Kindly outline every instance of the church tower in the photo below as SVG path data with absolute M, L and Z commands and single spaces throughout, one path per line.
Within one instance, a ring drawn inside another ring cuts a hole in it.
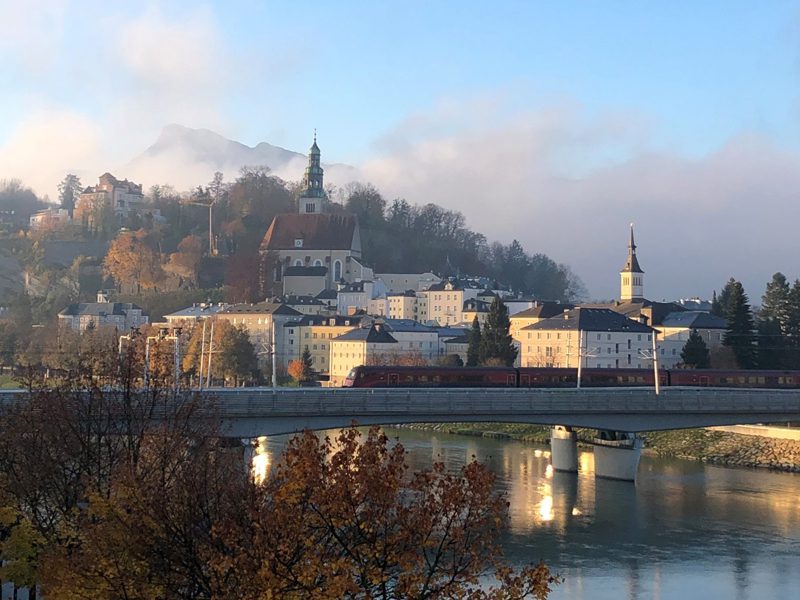
M 298 211 L 302 214 L 319 214 L 325 212 L 327 200 L 323 185 L 323 170 L 321 166 L 320 150 L 317 143 L 315 130 L 313 144 L 310 149 L 308 165 L 305 170 L 302 191 L 298 199 Z
M 644 299 L 643 286 L 644 273 L 639 264 L 636 255 L 636 247 L 634 240 L 633 224 L 631 224 L 630 235 L 630 239 L 628 247 L 628 254 L 626 262 L 620 273 L 620 301 L 640 301 Z

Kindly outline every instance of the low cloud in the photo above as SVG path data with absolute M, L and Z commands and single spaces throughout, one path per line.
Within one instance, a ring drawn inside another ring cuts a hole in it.
M 378 185 L 388 198 L 403 197 L 416 203 L 433 202 L 464 213 L 471 227 L 487 234 L 490 240 L 510 241 L 516 237 L 531 251 L 545 252 L 559 262 L 567 262 L 584 280 L 595 298 L 612 298 L 618 295 L 618 273 L 625 259 L 628 223 L 635 222 L 640 261 L 646 272 L 646 294 L 653 299 L 671 299 L 696 295 L 707 297 L 731 275 L 742 280 L 756 304 L 770 275 L 779 269 L 791 277 L 800 276 L 795 261 L 800 245 L 794 230 L 799 215 L 800 157 L 757 135 L 740 135 L 706 157 L 691 159 L 646 150 L 647 131 L 615 116 L 588 120 L 571 111 L 546 110 L 536 114 L 523 115 L 495 127 L 431 137 L 407 145 L 393 140 L 392 151 L 363 165 L 362 176 Z

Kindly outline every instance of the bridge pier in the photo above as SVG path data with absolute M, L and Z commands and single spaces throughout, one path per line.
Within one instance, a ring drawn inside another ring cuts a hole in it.
M 569 427 L 558 425 L 552 428 L 550 437 L 551 453 L 551 461 L 554 471 L 563 472 L 577 473 L 578 467 L 577 434 Z
M 632 433 L 614 431 L 610 430 L 599 430 L 598 435 L 592 442 L 594 450 L 595 477 L 635 482 L 637 472 L 643 446 L 643 439 Z

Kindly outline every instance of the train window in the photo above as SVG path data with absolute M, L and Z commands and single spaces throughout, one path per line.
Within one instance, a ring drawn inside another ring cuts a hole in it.
M 742 376 L 738 377 L 738 383 L 741 384 L 745 384 L 746 382 L 746 377 Z
M 427 382 L 428 380 L 428 376 L 426 375 L 420 375 L 418 381 L 421 382 Z
M 443 380 L 442 379 L 439 375 L 435 375 L 431 377 L 431 380 L 434 382 L 439 383 Z
M 760 376 L 756 378 L 758 383 L 762 385 L 766 384 L 765 383 L 765 380 L 766 378 L 762 376 Z
M 402 382 L 405 383 L 413 383 L 414 381 L 414 376 L 411 374 L 404 374 L 402 377 Z

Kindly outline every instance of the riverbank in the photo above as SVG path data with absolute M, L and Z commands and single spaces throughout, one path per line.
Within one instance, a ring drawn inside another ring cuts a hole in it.
M 704 429 L 690 429 L 671 431 L 649 432 L 643 434 L 645 441 L 645 453 L 698 461 L 727 466 L 764 468 L 790 472 L 800 472 L 800 441 L 756 436 Z M 422 423 L 402 426 L 403 428 L 491 438 L 516 440 L 530 443 L 549 444 L 550 427 L 518 424 L 480 423 Z M 590 448 L 589 442 L 595 432 L 589 429 L 577 429 L 579 444 Z

